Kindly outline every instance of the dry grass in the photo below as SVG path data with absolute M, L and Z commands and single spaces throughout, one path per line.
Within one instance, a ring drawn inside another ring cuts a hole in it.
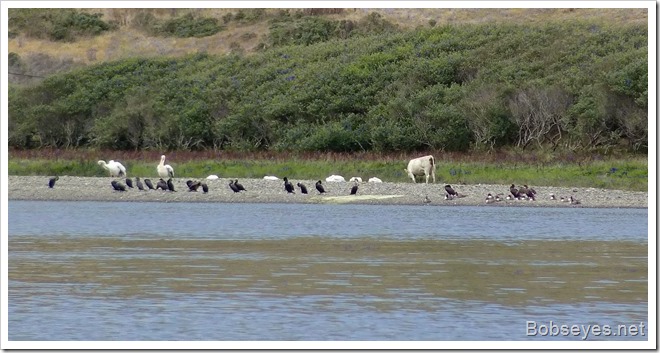
M 251 24 L 243 24 L 233 21 L 227 23 L 227 29 L 212 36 L 201 38 L 177 38 L 151 37 L 131 27 L 131 22 L 139 9 L 87 9 L 93 13 L 102 13 L 107 21 L 115 21 L 121 25 L 119 30 L 99 36 L 82 39 L 73 43 L 54 42 L 29 38 L 20 35 L 8 41 L 9 52 L 14 52 L 23 57 L 34 55 L 45 54 L 54 60 L 67 61 L 83 65 L 132 57 L 172 56 L 176 57 L 198 52 L 206 52 L 213 55 L 225 54 L 233 50 L 238 50 L 248 53 L 254 52 L 258 44 L 264 40 L 268 30 L 267 20 Z M 429 21 L 436 21 L 436 26 L 475 23 L 500 23 L 507 22 L 535 24 L 550 21 L 570 21 L 583 19 L 600 20 L 609 23 L 623 23 L 648 22 L 648 15 L 646 9 L 495 9 L 471 9 L 441 8 L 421 9 L 400 8 L 396 9 L 345 9 L 342 13 L 327 15 L 329 18 L 357 20 L 374 11 L 403 28 L 414 28 L 420 26 L 429 26 Z M 151 13 L 159 19 L 182 15 L 188 12 L 221 19 L 225 14 L 237 11 L 237 9 L 149 9 Z M 273 16 L 278 9 L 270 9 L 266 13 Z

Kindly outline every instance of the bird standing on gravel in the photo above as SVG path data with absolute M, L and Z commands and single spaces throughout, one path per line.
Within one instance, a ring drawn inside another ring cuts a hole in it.
M 240 191 L 236 185 L 235 184 L 234 180 L 230 180 L 230 183 L 228 184 L 230 189 L 236 193 L 239 193 Z
M 166 181 L 161 178 L 157 183 L 156 187 L 156 191 L 158 189 L 164 190 L 162 191 L 168 190 L 168 186 Z
M 143 191 L 145 190 L 142 182 L 139 177 L 136 177 L 135 179 L 137 188 L 141 191 Z
M 132 180 L 130 178 L 126 178 L 126 184 L 129 188 L 133 188 Z
M 208 193 L 209 189 L 207 184 L 206 183 L 202 183 L 201 186 L 204 194 L 205 192 L 205 194 Z
M 283 178 L 284 182 L 284 186 L 287 193 L 295 193 L 293 185 L 291 182 L 289 182 L 287 177 L 285 177 Z
M 450 186 L 452 185 L 446 184 L 444 188 L 448 196 L 448 197 L 445 198 L 450 200 L 458 196 L 457 192 Z
M 113 180 L 112 182 L 111 180 L 111 184 L 114 190 L 119 191 L 126 191 L 126 186 L 121 183 Z
M 170 191 L 175 192 L 174 184 L 173 183 L 172 178 L 169 178 L 167 181 L 167 186 L 169 190 Z
M 317 190 L 321 194 L 326 193 L 326 192 L 322 184 L 321 180 L 318 180 L 315 185 L 315 186 Z
M 246 190 L 243 185 L 238 182 L 238 179 L 235 179 L 234 184 L 238 189 L 240 191 L 246 191 Z
M 54 188 L 55 183 L 58 179 L 59 181 L 59 176 L 55 176 L 55 177 L 50 178 L 48 184 L 49 188 Z
M 356 195 L 356 194 L 358 190 L 358 182 L 359 181 L 355 180 L 355 184 L 351 189 L 350 194 L 352 195 Z
M 144 182 L 147 187 L 151 190 L 155 190 L 155 189 L 150 179 L 144 179 Z
M 107 164 L 104 160 L 99 160 L 98 163 L 101 166 L 109 172 L 111 177 L 119 177 L 126 176 L 126 168 L 120 163 L 113 160 L 108 161 Z
M 308 191 L 305 185 L 301 183 L 297 183 L 297 185 L 300 189 L 302 194 L 308 194 Z
M 173 178 L 174 176 L 174 171 L 172 167 L 168 164 L 165 164 L 166 156 L 162 154 L 160 162 L 157 167 L 157 171 L 158 175 L 162 178 L 168 178 L 166 177 Z
M 521 196 L 518 189 L 516 189 L 514 184 L 513 183 L 510 187 L 510 192 L 514 199 L 520 199 L 520 195 Z
M 186 183 L 188 187 L 188 191 L 192 191 L 196 192 L 199 187 L 200 185 L 201 187 L 201 182 L 197 181 L 193 182 L 192 180 L 187 180 Z

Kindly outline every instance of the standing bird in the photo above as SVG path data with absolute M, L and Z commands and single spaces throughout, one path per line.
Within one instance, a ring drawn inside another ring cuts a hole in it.
M 157 183 L 156 190 L 159 189 L 164 190 L 162 191 L 168 190 L 168 186 L 166 181 L 161 178 Z
M 302 194 L 308 194 L 308 191 L 305 185 L 301 183 L 297 183 L 297 185 L 300 189 Z
M 427 196 L 429 195 L 426 195 L 424 201 L 424 203 L 431 203 L 431 199 Z
M 151 190 L 155 190 L 155 189 L 150 179 L 144 179 L 144 182 L 147 187 Z
M 289 182 L 287 177 L 285 177 L 283 178 L 284 182 L 284 187 L 288 194 L 289 193 L 295 193 L 293 185 L 291 182 Z
M 529 200 L 535 201 L 535 198 L 536 192 L 533 188 L 529 188 L 527 184 L 523 185 L 523 189 L 525 190 L 525 194 Z
M 167 181 L 167 186 L 169 191 L 175 192 L 174 184 L 173 183 L 172 178 L 169 178 Z
M 158 175 L 162 178 L 173 178 L 174 176 L 174 171 L 172 167 L 168 164 L 164 164 L 166 159 L 165 155 L 162 155 L 161 158 L 159 165 L 158 164 L 157 169 Z
M 238 189 L 240 191 L 246 191 L 246 190 L 242 184 L 239 184 L 238 179 L 236 179 L 234 183 L 234 184 Z
M 228 184 L 231 190 L 235 192 L 235 193 L 239 193 L 240 191 L 236 185 L 235 184 L 234 180 L 230 180 L 230 183 Z
M 321 180 L 318 180 L 315 185 L 316 189 L 318 190 L 320 194 L 326 193 L 326 192 L 322 184 Z
M 188 191 L 192 191 L 196 192 L 199 187 L 200 185 L 201 187 L 201 183 L 200 181 L 196 181 L 194 182 L 191 180 L 187 180 L 186 183 L 188 187 Z
M 453 198 L 458 196 L 458 193 L 451 187 L 452 186 L 448 184 L 444 186 L 446 193 L 450 196 L 445 198 L 447 199 L 453 199 Z
M 521 196 L 518 189 L 516 189 L 514 184 L 513 183 L 510 187 L 510 192 L 514 199 L 520 199 Z
M 130 178 L 126 178 L 126 184 L 129 188 L 133 188 L 132 180 Z
M 536 189 L 534 189 L 525 184 L 524 187 L 528 189 L 528 191 L 535 195 L 538 193 L 534 190 Z
M 206 183 L 202 183 L 201 185 L 203 192 L 204 193 L 208 193 L 209 189 L 207 184 Z
M 126 176 L 126 168 L 120 163 L 113 160 L 108 161 L 107 164 L 104 160 L 99 160 L 97 163 L 109 172 L 111 177 L 119 177 Z
M 575 198 L 571 195 L 570 198 L 570 204 L 574 204 L 574 205 L 582 203 L 579 201 L 581 200 L 579 200 Z
M 140 191 L 144 191 L 144 187 L 142 182 L 139 177 L 135 177 L 136 185 L 137 187 Z
M 111 184 L 114 190 L 119 191 L 126 191 L 126 186 L 121 183 L 113 180 L 112 182 L 111 180 Z
M 56 181 L 59 180 L 59 176 L 55 176 L 55 177 L 50 178 L 48 184 L 49 188 L 53 188 L 55 184 Z
M 350 194 L 352 195 L 356 195 L 356 194 L 358 190 L 358 182 L 359 181 L 355 180 L 355 184 L 351 189 Z

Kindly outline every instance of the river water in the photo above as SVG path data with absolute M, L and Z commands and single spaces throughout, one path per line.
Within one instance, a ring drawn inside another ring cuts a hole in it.
M 9 341 L 413 341 L 648 340 L 648 209 L 430 206 L 98 202 L 9 201 L 8 332 Z M 569 331 L 572 325 L 600 325 L 599 331 Z

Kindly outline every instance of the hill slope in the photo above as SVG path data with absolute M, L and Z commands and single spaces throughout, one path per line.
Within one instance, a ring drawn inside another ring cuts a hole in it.
M 100 13 L 102 19 L 117 26 L 115 30 L 90 37 L 79 37 L 73 42 L 61 42 L 36 38 L 26 31 L 19 31 L 9 38 L 8 47 L 10 53 L 14 53 L 22 59 L 22 67 L 11 67 L 10 71 L 27 75 L 10 75 L 9 80 L 14 83 L 34 82 L 50 74 L 77 67 L 133 57 L 151 57 L 170 56 L 177 57 L 202 52 L 219 55 L 231 52 L 240 52 L 248 55 L 259 50 L 260 44 L 268 41 L 270 21 L 278 16 L 278 9 L 268 9 L 262 17 L 252 20 L 231 20 L 225 23 L 228 14 L 237 15 L 241 9 L 81 9 L 88 14 Z M 582 21 L 586 20 L 616 25 L 633 24 L 644 25 L 648 21 L 646 9 L 424 9 L 340 9 L 340 13 L 319 16 L 333 20 L 358 21 L 371 13 L 378 13 L 387 21 L 395 24 L 403 31 L 421 27 L 469 24 L 489 24 L 500 23 L 537 25 L 553 21 Z M 140 16 L 145 12 L 160 20 L 182 17 L 188 13 L 214 18 L 224 24 L 225 29 L 213 35 L 199 38 L 182 38 L 152 35 L 141 29 Z M 38 25 L 29 27 L 46 28 L 50 27 Z M 10 33 L 12 13 L 10 9 Z M 242 9 L 248 12 L 252 9 Z
M 528 148 L 533 147 L 574 150 L 624 148 L 643 152 L 647 145 L 648 63 L 646 22 L 619 23 L 597 19 L 564 20 L 561 9 L 544 14 L 556 20 L 539 23 L 523 19 L 514 23 L 498 20 L 450 25 L 419 26 L 408 30 L 374 14 L 356 21 L 349 34 L 346 20 L 330 20 L 312 16 L 289 16 L 270 20 L 268 45 L 249 55 L 243 49 L 216 56 L 194 45 L 194 53 L 179 57 L 166 55 L 131 57 L 106 62 L 49 77 L 35 86 L 10 88 L 10 146 L 22 148 L 43 147 L 92 147 L 118 149 L 204 149 L 334 151 L 414 151 L 429 150 L 460 151 L 505 147 Z M 23 59 L 16 53 L 15 62 Z

